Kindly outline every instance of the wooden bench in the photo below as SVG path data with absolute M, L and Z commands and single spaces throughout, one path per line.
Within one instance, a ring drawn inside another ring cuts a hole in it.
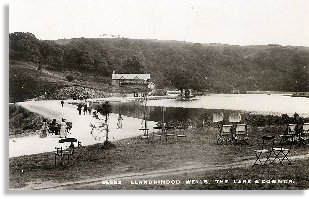
M 63 165 L 63 160 L 66 155 L 67 157 L 67 162 L 69 165 L 70 158 L 73 156 L 74 152 L 74 148 L 70 147 L 67 149 L 63 150 L 62 147 L 55 147 L 56 151 L 54 155 L 55 155 L 54 158 L 55 167 L 57 164 L 57 156 L 61 157 L 61 162 Z
M 76 147 L 74 146 L 74 142 L 77 142 L 77 147 L 78 147 L 82 146 L 80 141 L 79 141 L 75 138 L 64 138 L 66 139 L 61 139 L 60 138 L 59 143 L 64 143 L 68 142 L 71 143 L 69 147 L 66 149 L 65 149 L 62 147 L 55 147 L 56 151 L 54 154 L 54 161 L 56 166 L 57 164 L 57 157 L 61 157 L 61 161 L 63 165 L 63 160 L 66 155 L 67 157 L 67 161 L 68 165 L 71 157 L 72 158 L 74 154 Z

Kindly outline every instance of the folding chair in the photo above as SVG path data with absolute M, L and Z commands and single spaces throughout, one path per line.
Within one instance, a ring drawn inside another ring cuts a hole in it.
M 259 165 L 257 164 L 259 161 L 260 165 L 267 165 L 265 164 L 269 161 L 271 163 L 273 162 L 270 159 L 272 152 L 272 151 L 274 144 L 274 136 L 263 136 L 262 139 L 263 139 L 262 148 L 257 150 L 254 150 L 256 157 L 256 159 L 253 165 L 251 166 Z M 266 159 L 263 163 L 261 158 Z
M 256 159 L 253 165 L 251 166 L 259 165 L 257 164 L 259 161 L 260 165 L 265 165 L 267 161 L 270 161 L 270 153 L 272 152 L 266 149 L 261 149 L 259 150 L 254 150 L 256 157 Z M 266 159 L 263 163 L 262 161 L 261 158 L 262 160 L 262 155 L 265 154 Z
M 235 133 L 235 137 L 234 139 L 236 144 L 239 141 L 240 142 L 248 144 L 247 140 L 249 139 L 247 131 L 247 124 L 237 124 L 236 126 Z
M 303 126 L 302 131 L 300 136 L 300 140 L 303 144 L 307 144 L 308 143 L 309 135 L 309 123 L 304 123 Z
M 224 142 L 226 142 L 226 143 L 230 141 L 232 141 L 232 129 L 233 125 L 222 125 L 222 128 L 220 130 L 218 135 L 217 136 L 217 143 L 220 144 Z
M 288 161 L 289 166 L 291 163 L 291 162 L 288 158 L 289 153 L 290 155 L 290 149 L 283 148 L 282 145 L 281 147 L 275 148 L 272 149 L 274 154 L 274 158 L 271 163 L 275 163 L 276 160 L 278 160 L 282 165 L 284 160 Z

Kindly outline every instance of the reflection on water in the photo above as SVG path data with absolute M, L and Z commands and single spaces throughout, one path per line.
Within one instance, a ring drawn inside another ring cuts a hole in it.
M 119 103 L 115 102 L 111 103 L 113 108 L 113 113 L 120 113 L 127 116 L 143 119 L 145 112 L 149 120 L 159 122 L 157 121 L 162 121 L 163 116 L 162 107 L 166 107 L 164 114 L 165 121 L 177 120 L 182 121 L 192 120 L 201 122 L 204 120 L 212 121 L 212 117 L 213 113 L 221 112 L 224 113 L 225 122 L 230 113 L 236 113 L 247 112 L 268 115 L 278 115 L 287 114 L 292 115 L 296 112 L 305 117 L 309 117 L 309 98 L 303 98 L 278 95 L 250 94 L 242 95 L 244 94 L 219 94 L 217 95 L 201 96 L 195 101 L 188 102 L 178 101 L 173 99 L 163 100 L 151 100 L 147 102 L 147 108 L 142 102 L 123 102 Z
M 171 107 L 166 107 L 164 113 L 164 122 L 173 121 L 191 121 L 194 123 L 200 123 L 204 120 L 212 121 L 212 117 L 213 113 L 218 112 L 222 112 L 224 115 L 224 120 L 228 120 L 228 115 L 233 112 L 234 114 L 235 112 L 239 113 L 240 111 L 219 110 L 213 109 L 212 110 L 206 109 L 193 108 Z M 137 102 L 129 102 L 121 103 L 111 102 L 113 113 L 120 114 L 131 117 L 143 119 L 146 113 L 148 120 L 157 122 L 162 121 L 163 115 L 163 108 L 155 106 L 145 106 L 141 103 Z

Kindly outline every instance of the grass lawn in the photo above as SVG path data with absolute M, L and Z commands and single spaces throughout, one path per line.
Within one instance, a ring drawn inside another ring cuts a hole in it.
M 309 174 L 308 172 L 309 160 L 300 160 L 298 161 L 294 161 L 292 165 L 283 165 L 277 164 L 273 166 L 259 166 L 244 168 L 239 168 L 208 171 L 204 172 L 186 173 L 183 175 L 175 175 L 163 176 L 155 178 L 143 178 L 128 180 L 122 180 L 120 185 L 111 185 L 101 184 L 81 186 L 76 185 L 65 187 L 69 190 L 73 189 L 76 190 L 100 190 L 104 189 L 111 190 L 183 190 L 304 190 L 308 189 Z M 138 184 L 146 180 L 147 183 L 157 181 L 156 185 L 152 184 Z M 164 179 L 166 183 L 169 179 L 170 184 L 160 184 L 157 182 Z M 176 181 L 180 184 L 171 184 L 172 180 Z M 192 181 L 188 184 L 188 180 L 196 180 Z
M 127 173 L 135 173 L 176 168 L 197 165 L 221 165 L 255 158 L 253 150 L 261 148 L 261 136 L 266 133 L 278 136 L 281 132 L 283 127 L 249 128 L 250 140 L 249 145 L 235 145 L 231 144 L 223 145 L 218 145 L 216 142 L 217 129 L 211 126 L 201 129 L 194 129 L 186 131 L 187 137 L 178 141 L 171 140 L 167 143 L 162 140 L 156 140 L 148 142 L 135 138 L 122 140 L 114 143 L 117 147 L 108 150 L 104 150 L 101 144 L 78 148 L 76 152 L 72 165 L 62 165 L 54 166 L 54 153 L 46 153 L 20 157 L 10 158 L 9 162 L 10 182 L 10 188 L 20 188 L 26 186 L 30 183 L 38 183 L 49 181 L 56 183 L 79 180 L 83 180 Z M 293 161 L 292 165 L 286 166 L 278 165 L 266 167 L 242 168 L 204 172 L 202 173 L 191 173 L 187 175 L 172 176 L 168 176 L 169 179 L 180 179 L 184 180 L 191 179 L 226 179 L 230 180 L 235 179 L 291 179 L 296 181 L 297 183 L 293 185 L 251 185 L 246 186 L 235 184 L 189 185 L 161 186 L 129 185 L 129 184 L 119 187 L 115 186 L 114 189 L 207 189 L 297 189 L 301 189 L 308 188 L 308 160 L 302 160 L 300 161 Z M 291 155 L 307 154 L 308 150 L 308 146 L 301 147 L 293 147 L 291 151 Z M 86 189 L 112 189 L 108 187 L 94 186 Z

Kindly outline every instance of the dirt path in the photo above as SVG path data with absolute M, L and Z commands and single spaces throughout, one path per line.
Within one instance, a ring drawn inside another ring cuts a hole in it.
M 105 140 L 105 131 L 103 132 L 97 131 L 91 134 L 91 130 L 90 123 L 98 125 L 99 121 L 92 117 L 92 115 L 79 115 L 76 106 L 66 103 L 62 108 L 59 100 L 50 100 L 48 101 L 32 101 L 17 103 L 32 112 L 38 113 L 44 117 L 51 119 L 56 119 L 59 123 L 63 117 L 67 119 L 65 120 L 72 122 L 73 126 L 71 130 L 71 134 L 68 134 L 68 137 L 73 137 L 82 143 L 83 146 L 101 143 Z M 59 142 L 60 136 L 50 135 L 45 138 L 40 138 L 36 135 L 18 138 L 9 138 L 9 157 L 16 157 L 24 155 L 28 155 L 54 151 L 56 147 L 60 147 Z M 110 114 L 109 121 L 109 130 L 110 128 L 109 137 L 110 141 L 118 140 L 137 136 L 143 133 L 139 130 L 142 120 L 130 117 L 123 117 L 123 129 L 117 129 L 117 121 L 118 115 L 114 114 Z M 155 122 L 148 121 L 148 125 L 151 130 L 155 123 Z
M 189 166 L 176 168 L 172 169 L 160 170 L 153 171 L 140 173 L 130 173 L 115 175 L 99 178 L 90 179 L 84 180 L 61 183 L 49 182 L 51 181 L 30 184 L 22 189 L 24 190 L 53 190 L 58 189 L 63 190 L 61 189 L 80 188 L 91 186 L 100 185 L 104 181 L 132 180 L 141 179 L 148 179 L 166 176 L 180 175 L 185 174 L 202 172 L 209 171 L 229 169 L 251 167 L 256 159 L 252 159 L 223 165 L 207 165 Z M 294 156 L 289 157 L 290 161 L 296 160 L 307 159 L 309 158 L 309 154 L 304 155 Z M 263 158 L 262 161 L 266 161 Z

